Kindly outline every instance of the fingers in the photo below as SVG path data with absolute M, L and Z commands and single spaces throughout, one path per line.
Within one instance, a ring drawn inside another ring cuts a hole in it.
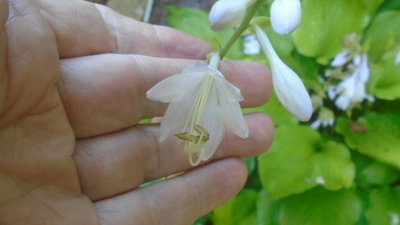
M 140 119 L 163 115 L 166 108 L 166 104 L 151 101 L 146 98 L 146 91 L 166 77 L 180 72 L 185 67 L 196 62 L 191 60 L 160 58 L 132 55 L 103 54 L 103 55 L 91 56 L 62 60 L 62 68 L 63 74 L 59 82 L 59 91 L 69 119 L 77 137 L 89 137 L 117 131 L 135 125 Z M 223 62 L 220 69 L 232 83 L 240 88 L 246 100 L 241 105 L 248 107 L 263 104 L 272 90 L 270 76 L 265 66 L 259 63 L 247 62 Z
M 95 4 L 80 0 L 60 0 L 56 1 L 38 0 L 34 1 L 41 9 L 43 16 L 52 27 L 56 36 L 59 52 L 61 58 L 67 58 L 106 53 L 133 53 L 153 56 L 166 57 L 191 58 L 204 58 L 209 50 L 209 46 L 204 42 L 196 38 L 173 29 L 160 26 L 155 26 L 136 21 L 118 14 L 104 6 Z
M 95 205 L 101 225 L 126 225 L 135 224 L 156 225 L 160 224 L 177 225 L 183 225 L 192 224 L 194 220 L 222 204 L 235 195 L 243 186 L 247 176 L 245 167 L 241 160 L 233 158 L 218 161 L 175 178 L 158 183 L 151 186 L 134 191 L 102 201 L 96 203 Z
M 5 103 L 6 91 L 7 87 L 6 86 L 6 65 L 7 59 L 6 61 L 7 53 L 7 36 L 5 24 L 7 20 L 8 14 L 8 2 L 6 1 L 0 1 L 0 69 L 0 115 L 3 112 Z
M 142 183 L 180 172 L 191 168 L 187 154 L 183 152 L 182 146 L 179 146 L 176 138 L 172 137 L 161 143 L 158 142 L 159 128 L 157 125 L 140 126 L 117 133 L 79 141 L 78 140 L 74 156 L 80 180 L 82 191 L 93 200 L 101 199 L 131 190 L 135 188 Z M 265 151 L 271 144 L 273 136 L 273 125 L 270 119 L 266 115 L 257 113 L 244 116 L 250 130 L 250 136 L 246 139 L 242 139 L 229 132 L 225 136 L 213 159 L 218 159 L 230 156 L 237 156 L 241 157 L 258 155 Z

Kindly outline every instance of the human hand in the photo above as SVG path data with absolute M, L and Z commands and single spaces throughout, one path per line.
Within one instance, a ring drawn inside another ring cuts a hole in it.
M 163 115 L 166 108 L 165 104 L 150 101 L 145 98 L 146 91 L 163 78 L 179 72 L 186 66 L 204 58 L 209 50 L 208 44 L 170 28 L 145 24 L 121 16 L 102 6 L 78 0 L 0 0 L 0 61 L 2 69 L 0 73 L 0 224 L 24 225 L 29 224 L 136 225 L 169 224 L 173 225 L 188 224 L 234 196 L 244 184 L 247 175 L 244 164 L 237 157 L 259 155 L 270 145 L 273 133 L 273 123 L 263 114 L 246 115 L 246 120 L 250 129 L 250 138 L 242 139 L 227 133 L 212 162 L 197 168 L 191 168 L 186 155 L 173 138 L 158 144 L 159 124 L 138 125 L 140 119 Z M 259 105 L 265 101 L 271 90 L 269 73 L 262 64 L 248 62 L 222 62 L 221 69 L 228 79 L 242 90 L 245 100 L 241 105 L 246 107 Z M 182 175 L 145 187 L 138 187 L 144 183 L 183 171 Z

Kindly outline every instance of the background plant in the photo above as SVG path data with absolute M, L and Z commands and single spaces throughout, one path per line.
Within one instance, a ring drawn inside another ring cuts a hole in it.
M 315 110 L 311 123 L 301 123 L 287 112 L 280 104 L 274 95 L 264 106 L 243 110 L 247 112 L 260 111 L 269 114 L 276 124 L 276 135 L 274 144 L 267 153 L 257 158 L 246 158 L 250 178 L 240 194 L 210 214 L 198 220 L 195 224 L 236 225 L 297 225 L 365 225 L 395 225 L 400 224 L 400 64 L 400 2 L 396 0 L 302 0 L 303 14 L 302 24 L 293 34 L 281 36 L 269 30 L 267 32 L 281 58 L 301 76 L 312 96 Z M 170 25 L 207 41 L 216 39 L 221 43 L 226 43 L 233 34 L 233 30 L 216 33 L 209 28 L 208 13 L 196 9 L 168 6 Z M 367 85 L 365 99 L 344 109 L 339 107 L 336 102 L 340 93 L 330 97 L 331 89 L 336 87 L 355 70 L 353 63 L 355 56 L 367 53 L 370 73 Z M 264 55 L 260 54 L 250 55 L 243 53 L 245 36 L 240 41 L 236 42 L 225 58 L 229 59 L 254 60 L 266 63 Z M 341 65 L 332 66 L 332 59 L 345 50 L 349 52 L 349 58 Z M 257 15 L 268 15 L 270 2 L 266 2 L 258 11 Z

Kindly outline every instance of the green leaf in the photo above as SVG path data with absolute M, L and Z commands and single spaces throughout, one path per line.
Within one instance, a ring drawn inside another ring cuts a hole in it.
M 369 92 L 374 95 L 381 99 L 389 100 L 400 99 L 400 66 L 395 64 L 395 60 L 396 56 L 400 50 L 400 47 L 390 52 L 385 55 L 379 63 L 372 64 L 371 68 L 372 70 L 372 75 L 368 85 Z
M 290 113 L 287 109 L 282 106 L 275 94 L 272 94 L 267 103 L 259 107 L 247 108 L 243 110 L 244 113 L 259 112 L 261 112 L 267 114 L 271 117 L 275 124 L 279 125 L 280 124 L 290 123 L 297 124 L 298 120 L 292 115 Z
M 361 202 L 354 191 L 355 190 L 343 190 L 334 192 L 328 191 L 321 187 L 318 187 L 301 194 L 289 197 L 283 200 L 280 219 L 280 225 L 352 225 L 356 223 L 361 213 Z
M 265 190 L 262 190 L 259 194 L 259 196 L 257 204 L 257 220 L 259 225 L 279 225 L 280 200 L 275 200 L 270 198 Z
M 225 204 L 216 209 L 213 213 L 213 219 L 214 225 L 224 225 L 228 224 L 243 225 L 256 224 L 257 219 L 256 210 L 257 212 L 256 206 L 256 202 L 258 198 L 258 193 L 251 189 L 244 189 L 236 196 Z
M 367 155 L 383 162 L 394 166 L 400 169 L 400 116 L 397 114 L 392 114 L 388 113 L 384 114 L 379 114 L 372 112 L 370 112 L 356 121 L 350 121 L 347 119 L 342 118 L 338 120 L 336 130 L 343 135 L 346 142 L 351 148 L 355 149 L 361 153 Z
M 319 63 L 325 64 L 342 49 L 342 38 L 347 34 L 355 32 L 360 34 L 363 29 L 367 26 L 370 19 L 370 14 L 383 0 L 350 0 L 302 0 L 303 17 L 302 22 L 299 28 L 294 33 L 294 42 L 299 52 L 308 57 L 316 57 Z
M 400 1 L 396 0 L 387 0 L 383 2 L 380 6 L 377 11 L 380 12 L 388 10 L 400 10 Z
M 208 214 L 196 220 L 192 225 L 205 225 L 209 224 L 210 220 L 210 215 L 212 214 Z
M 370 45 L 369 54 L 373 62 L 378 62 L 380 58 L 386 51 L 390 50 L 399 45 L 400 41 L 400 30 L 398 26 L 400 23 L 400 11 L 384 11 L 376 16 L 371 25 L 366 33 L 366 40 L 368 40 Z
M 388 185 L 394 182 L 400 178 L 400 174 L 396 169 L 385 164 L 376 161 L 371 162 L 366 168 L 363 169 L 357 177 L 357 183 L 361 186 L 369 186 L 376 185 L 383 186 Z
M 202 39 L 210 43 L 215 38 L 223 47 L 234 33 L 233 29 L 221 32 L 213 32 L 210 27 L 208 19 L 208 14 L 204 11 L 198 9 L 192 8 L 183 7 L 175 6 L 167 6 L 168 14 L 168 21 L 170 25 L 175 28 Z M 237 59 L 243 57 L 241 42 L 237 41 L 232 47 L 225 58 L 232 58 Z
M 246 157 L 245 156 L 244 161 L 246 164 L 247 169 L 248 173 L 249 174 L 250 174 L 255 171 L 256 165 L 256 157 Z
M 330 190 L 337 190 L 344 187 L 351 187 L 355 174 L 355 168 L 350 158 L 350 154 L 346 147 L 340 144 L 330 140 L 326 141 L 321 138 L 318 132 L 306 126 L 290 125 L 282 125 L 277 128 L 276 133 L 275 141 L 268 152 L 259 157 L 259 170 L 260 178 L 264 187 L 273 198 L 281 198 L 293 194 L 300 193 L 317 185 L 322 185 Z
M 384 188 L 372 191 L 370 195 L 370 204 L 368 209 L 366 213 L 366 217 L 369 225 L 381 225 L 385 224 L 392 225 L 398 225 L 400 222 L 400 187 L 392 189 L 388 188 Z

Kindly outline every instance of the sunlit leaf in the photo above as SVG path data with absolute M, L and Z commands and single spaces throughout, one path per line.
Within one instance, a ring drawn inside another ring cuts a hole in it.
M 257 212 L 255 203 L 258 198 L 258 193 L 251 189 L 244 189 L 236 196 L 225 204 L 216 209 L 213 214 L 213 219 L 214 225 L 225 225 L 229 224 L 242 225 L 247 225 L 256 224 L 257 218 L 256 212 Z
M 393 183 L 400 178 L 400 172 L 394 168 L 385 164 L 381 163 L 377 161 L 373 161 L 366 167 L 362 170 L 357 178 L 357 180 L 360 186 L 377 186 L 375 185 L 384 186 Z
M 257 220 L 259 225 L 279 225 L 279 217 L 280 205 L 281 205 L 279 200 L 275 200 L 270 198 L 265 190 L 262 190 L 259 194 L 259 198 L 257 204 Z
M 270 150 L 265 154 L 259 157 L 259 170 L 260 178 L 264 187 L 273 198 L 280 198 L 296 193 L 300 193 L 317 185 L 321 185 L 331 190 L 337 190 L 344 187 L 351 187 L 355 175 L 354 166 L 350 158 L 350 154 L 346 147 L 333 141 L 326 141 L 321 138 L 317 131 L 305 126 L 289 125 L 282 125 L 277 128 L 275 140 Z
M 351 225 L 355 224 L 359 217 L 361 212 L 361 202 L 354 191 L 355 190 L 343 190 L 334 192 L 326 190 L 322 187 L 318 187 L 301 194 L 289 197 L 283 200 L 280 218 L 280 225 Z
M 377 15 L 377 16 L 374 20 L 366 33 L 366 40 L 368 40 L 370 45 L 369 54 L 373 62 L 379 62 L 379 60 L 385 52 L 392 49 L 400 44 L 400 31 L 399 27 L 400 21 L 400 10 L 398 11 L 385 11 Z
M 351 121 L 347 119 L 339 119 L 336 127 L 337 131 L 343 135 L 347 144 L 361 153 L 369 156 L 381 161 L 400 168 L 400 115 L 394 114 L 379 114 L 371 112 L 356 121 Z
M 372 64 L 372 74 L 370 82 L 368 84 L 369 92 L 377 97 L 381 99 L 389 100 L 400 99 L 400 65 L 397 65 L 395 62 L 396 55 L 400 52 L 400 47 L 389 52 L 377 63 Z M 400 13 L 399 16 L 400 19 Z
M 334 0 L 302 0 L 303 12 L 303 17 L 302 22 L 298 30 L 294 34 L 294 42 L 299 51 L 306 56 L 318 58 L 318 61 L 322 63 L 326 63 L 341 50 L 343 37 L 347 34 L 355 32 L 356 33 L 360 33 L 367 26 L 369 21 L 371 18 L 371 12 L 384 0 L 372 0 L 368 1 L 362 0 Z
M 366 213 L 366 217 L 369 225 L 381 225 L 385 224 L 390 225 L 396 225 L 400 224 L 400 187 L 398 187 L 393 189 L 389 188 L 384 188 L 372 191 L 371 195 L 370 193 L 369 207 Z

